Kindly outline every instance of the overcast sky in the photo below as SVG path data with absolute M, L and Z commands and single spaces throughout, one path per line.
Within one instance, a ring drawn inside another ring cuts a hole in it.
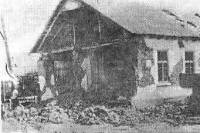
M 4 20 L 6 24 L 6 27 L 10 50 L 11 50 L 11 54 L 17 54 L 26 51 L 28 53 L 35 43 L 43 29 L 56 6 L 59 2 L 59 0 L 0 0 L 0 15 L 4 17 Z M 108 5 L 116 4 L 116 3 L 128 1 L 127 2 L 137 1 L 135 2 L 141 2 L 157 8 L 168 8 L 177 12 L 178 13 L 183 14 L 194 11 L 200 12 L 200 0 L 99 0 L 99 1 L 107 4 Z M 97 1 L 95 0 L 90 0 L 93 1 Z M 112 2 L 114 1 L 115 3 Z

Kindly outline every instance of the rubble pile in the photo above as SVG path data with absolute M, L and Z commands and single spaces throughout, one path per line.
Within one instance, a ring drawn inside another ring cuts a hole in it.
M 191 96 L 188 101 L 188 105 L 187 110 L 186 110 L 189 115 L 190 113 L 190 116 L 200 116 L 200 101 L 199 103 L 200 99 L 200 94 L 199 96 L 197 92 L 195 95 L 197 96 Z
M 100 124 L 107 123 L 114 124 L 118 124 L 119 122 L 119 115 L 112 110 L 110 110 L 106 108 L 104 107 L 106 106 L 92 106 L 90 107 L 89 107 L 85 109 L 81 112 L 79 114 L 77 119 L 75 119 L 75 122 L 78 123 L 85 125 Z
M 185 111 L 187 106 L 187 104 L 180 102 L 172 102 L 165 100 L 163 102 L 153 107 L 149 107 L 142 110 L 140 110 L 144 115 L 154 120 L 155 120 L 168 123 L 173 125 L 176 126 L 182 124 L 184 124 L 185 121 L 187 116 L 186 115 Z
M 141 123 L 146 123 L 163 122 L 171 124 L 175 126 L 185 123 L 187 117 L 185 113 L 186 104 L 179 102 L 175 102 L 165 101 L 153 107 L 150 107 L 138 110 L 137 108 L 132 107 L 126 108 L 122 107 L 108 108 L 104 106 L 97 106 L 91 105 L 87 107 L 80 101 L 75 104 L 70 108 L 62 108 L 58 106 L 57 101 L 52 102 L 43 107 L 34 107 L 26 108 L 22 106 L 17 107 L 14 111 L 9 111 L 5 114 L 5 118 L 15 118 L 17 121 L 32 124 L 37 123 L 52 123 L 59 124 L 71 120 L 78 124 L 87 125 L 111 124 L 115 126 L 134 126 Z
M 141 123 L 148 123 L 154 121 L 150 117 L 139 111 L 138 111 L 134 108 L 125 108 L 121 107 L 113 108 L 107 108 L 104 106 L 92 106 L 85 109 L 81 112 L 79 114 L 77 118 L 78 119 L 74 119 L 76 123 L 83 124 L 81 125 L 105 124 L 111 124 L 114 126 L 134 126 Z
M 125 108 L 121 107 L 115 108 L 107 108 L 104 106 L 92 106 L 84 109 L 83 111 L 79 112 L 77 119 L 74 119 L 77 123 L 89 125 L 96 124 L 108 123 L 117 126 L 124 125 L 133 126 L 137 124 L 143 123 L 147 123 L 158 122 L 158 121 L 167 123 L 174 126 L 177 126 L 181 124 L 185 124 L 185 122 L 187 118 L 187 111 L 186 113 L 187 104 L 180 101 L 169 101 L 168 99 L 155 106 L 149 107 L 142 109 L 139 110 L 135 108 Z
M 11 111 L 7 110 L 4 112 L 6 112 L 4 116 L 5 119 L 13 118 L 20 122 L 25 123 L 31 124 L 38 123 L 45 123 L 49 122 L 58 124 L 61 123 L 67 119 L 68 119 L 67 111 L 54 104 L 50 103 L 51 104 L 47 104 L 45 107 L 41 108 L 35 108 L 33 107 L 27 108 L 23 106 L 19 106 L 15 108 L 15 109 Z
M 124 108 L 118 108 L 114 110 L 116 111 L 115 112 L 121 117 L 119 117 L 120 119 L 120 123 L 117 124 L 120 125 L 133 126 L 140 123 L 148 123 L 149 121 L 141 112 L 136 110 L 135 108 L 131 108 L 124 110 Z

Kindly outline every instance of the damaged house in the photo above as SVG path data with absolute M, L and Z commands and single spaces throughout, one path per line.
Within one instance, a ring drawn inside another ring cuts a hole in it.
M 146 87 L 151 85 L 160 86 L 179 86 L 179 73 L 186 73 L 190 74 L 195 73 L 200 73 L 200 38 L 199 34 L 191 30 L 187 26 L 183 26 L 179 23 L 172 19 L 161 10 L 135 3 L 127 4 L 115 5 L 111 7 L 103 8 L 96 3 L 88 2 L 88 0 L 62 0 L 55 10 L 44 31 L 30 53 L 41 53 L 43 58 L 39 61 L 41 74 L 45 77 L 45 84 L 53 84 L 58 90 L 59 95 L 64 89 L 67 94 L 67 89 L 72 89 L 81 88 L 87 92 L 92 91 L 96 92 L 94 96 L 95 97 L 102 92 L 102 96 L 108 95 L 109 99 L 116 99 L 120 97 L 125 97 L 129 99 L 137 94 L 137 87 Z M 53 83 L 50 82 L 53 77 Z

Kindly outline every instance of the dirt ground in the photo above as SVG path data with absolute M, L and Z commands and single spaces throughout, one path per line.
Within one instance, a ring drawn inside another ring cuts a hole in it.
M 13 120 L 11 123 L 11 121 L 7 122 L 3 121 L 2 124 L 3 130 L 2 128 L 2 133 L 199 133 L 200 131 L 200 125 L 191 125 L 193 126 L 187 125 L 175 127 L 169 125 L 165 123 L 160 123 L 144 124 L 140 124 L 133 126 L 135 127 L 122 126 L 118 127 L 114 127 L 111 125 L 106 124 L 104 125 L 97 125 L 87 126 L 83 125 L 75 124 L 72 122 L 68 122 L 61 124 L 56 124 L 48 123 L 40 125 L 39 125 L 36 127 L 26 126 L 26 124 L 22 125 Z
M 129 126 L 115 126 L 111 124 L 107 124 L 103 123 L 99 125 L 83 125 L 77 124 L 71 119 L 67 119 L 61 124 L 54 124 L 50 122 L 44 123 L 36 123 L 36 122 L 32 124 L 23 123 L 19 123 L 16 119 L 12 118 L 2 121 L 2 133 L 200 133 L 200 125 L 189 125 L 180 123 L 179 122 L 177 126 L 174 126 L 168 123 L 164 122 L 162 122 L 162 118 L 164 118 L 167 116 L 162 114 L 161 116 L 163 116 L 160 121 L 155 120 L 151 122 L 147 123 L 135 122 L 133 125 Z M 165 113 L 170 114 L 177 114 L 176 110 L 175 112 L 176 106 L 180 106 L 177 104 L 165 104 L 162 106 L 157 106 L 159 107 L 157 111 L 159 111 L 158 114 L 163 112 L 163 108 Z M 180 98 L 176 98 L 172 100 L 179 101 L 184 101 L 182 97 Z M 137 118 L 139 114 L 138 115 L 138 112 L 131 114 L 134 115 L 132 116 Z M 171 120 L 175 119 L 176 121 L 176 116 L 169 120 Z M 152 109 L 148 111 L 152 112 Z M 157 101 L 161 101 L 160 99 Z M 51 107 L 55 108 L 54 106 Z M 126 113 L 124 114 L 127 114 L 127 110 Z

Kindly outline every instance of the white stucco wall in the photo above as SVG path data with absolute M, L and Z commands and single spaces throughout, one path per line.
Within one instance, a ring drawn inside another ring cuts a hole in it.
M 194 64 L 195 73 L 200 73 L 200 41 L 183 41 L 185 47 L 183 48 L 179 48 L 178 41 L 178 40 L 155 39 L 149 38 L 145 38 L 146 46 L 153 49 L 154 63 L 151 68 L 151 72 L 154 78 L 155 82 L 155 84 L 159 84 L 158 81 L 158 75 L 157 58 L 157 51 L 159 50 L 163 50 L 167 51 L 168 55 L 169 74 L 170 75 L 172 74 L 174 67 L 181 59 L 182 57 L 183 61 L 183 74 L 185 71 L 185 61 L 184 63 L 185 57 L 185 51 L 193 51 L 194 53 L 194 60 L 195 66 Z
M 151 69 L 152 74 L 154 78 L 156 84 L 158 84 L 158 75 L 157 58 L 157 51 L 162 50 L 160 51 L 164 50 L 167 51 L 168 57 L 169 73 L 170 76 L 173 71 L 174 66 L 181 60 L 183 52 L 179 47 L 178 42 L 177 40 L 172 40 L 158 39 L 160 40 L 156 39 L 152 39 L 146 38 L 145 40 L 147 47 L 152 48 L 154 52 L 154 62 L 155 62 Z
M 154 62 L 151 67 L 151 73 L 154 79 L 155 84 L 149 86 L 143 87 L 138 87 L 136 96 L 134 96 L 132 100 L 133 104 L 137 106 L 137 107 L 141 107 L 150 106 L 155 104 L 161 100 L 159 99 L 168 98 L 181 97 L 183 98 L 191 95 L 192 93 L 192 89 L 187 88 L 183 88 L 177 85 L 169 86 L 158 86 L 163 84 L 158 82 L 158 74 L 157 55 L 157 51 L 160 50 L 166 50 L 168 54 L 168 58 L 169 76 L 172 74 L 174 67 L 181 59 L 182 57 L 182 69 L 183 67 L 182 73 L 186 72 L 185 71 L 185 61 L 184 63 L 185 57 L 185 51 L 193 51 L 194 53 L 194 58 L 195 66 L 194 64 L 195 73 L 200 73 L 200 41 L 195 41 L 197 42 L 191 41 L 183 41 L 183 43 L 185 47 L 183 48 L 179 48 L 178 41 L 178 40 L 155 39 L 150 38 L 145 38 L 146 46 L 153 49 L 153 56 Z

